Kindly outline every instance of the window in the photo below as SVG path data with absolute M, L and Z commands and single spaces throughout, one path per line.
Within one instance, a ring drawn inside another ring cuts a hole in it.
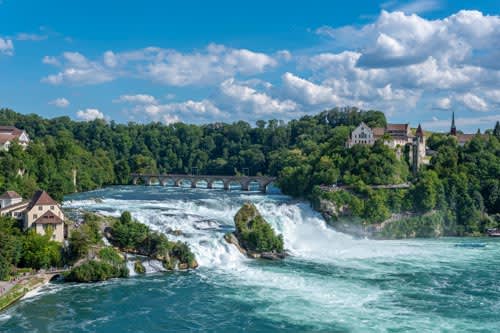
M 43 206 L 38 206 L 38 210 L 40 211 L 43 210 Z
M 38 215 L 37 214 L 33 214 L 33 219 L 37 219 Z
M 54 210 L 54 206 L 50 206 L 50 210 Z

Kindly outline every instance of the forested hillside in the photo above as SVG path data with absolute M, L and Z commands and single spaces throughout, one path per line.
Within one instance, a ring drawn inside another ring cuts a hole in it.
M 371 126 L 385 126 L 386 120 L 382 112 L 345 108 L 326 111 L 286 123 L 278 120 L 257 121 L 255 126 L 242 121 L 230 124 L 220 123 L 201 125 L 177 124 L 165 125 L 160 123 L 140 124 L 135 123 L 121 124 L 99 120 L 88 122 L 76 122 L 67 117 L 44 119 L 36 115 L 23 115 L 7 109 L 0 110 L 0 125 L 12 125 L 26 130 L 33 141 L 25 152 L 15 144 L 9 152 L 0 152 L 0 192 L 10 188 L 28 197 L 37 188 L 47 189 L 51 195 L 60 200 L 65 193 L 84 191 L 107 185 L 129 183 L 130 172 L 156 172 L 191 173 L 194 167 L 201 174 L 237 174 L 248 168 L 250 175 L 262 174 L 276 176 L 283 193 L 299 197 L 320 196 L 314 186 L 324 184 L 340 184 L 353 185 L 353 189 L 344 193 L 329 195 L 329 199 L 341 205 L 348 205 L 352 213 L 367 223 L 381 222 L 395 213 L 410 212 L 421 215 L 438 211 L 441 215 L 429 229 L 441 228 L 444 234 L 476 233 L 498 225 L 500 209 L 500 125 L 478 136 L 461 148 L 454 137 L 435 133 L 427 139 L 427 144 L 435 153 L 430 165 L 422 168 L 416 177 L 409 173 L 407 148 L 402 159 L 398 159 L 394 151 L 378 140 L 372 147 L 359 145 L 347 150 L 345 144 L 351 130 L 362 121 Z M 373 190 L 368 185 L 395 184 L 412 181 L 414 185 L 408 190 Z M 73 186 L 73 170 L 77 170 L 77 187 Z
M 90 122 L 76 122 L 67 117 L 45 119 L 35 115 L 23 115 L 7 109 L 0 110 L 0 125 L 13 125 L 27 131 L 33 141 L 26 151 L 14 146 L 9 152 L 0 152 L 0 190 L 12 189 L 26 195 L 30 194 L 38 187 L 46 189 L 58 200 L 63 194 L 97 188 L 104 185 L 129 183 L 129 172 L 157 172 L 190 173 L 194 167 L 201 174 L 233 174 L 242 173 L 244 168 L 248 168 L 250 175 L 263 174 L 281 176 L 284 190 L 295 195 L 303 195 L 312 189 L 313 184 L 336 182 L 343 169 L 349 169 L 353 159 L 342 162 L 334 155 L 343 151 L 343 146 L 351 128 L 363 121 L 370 125 L 383 126 L 386 122 L 384 114 L 378 111 L 360 111 L 354 108 L 327 111 L 311 117 L 306 117 L 286 123 L 277 120 L 259 121 L 254 126 L 242 121 L 231 124 L 218 123 L 198 126 L 179 123 L 168 125 L 158 123 L 142 124 L 130 123 L 125 125 L 97 120 Z M 72 170 L 77 170 L 77 189 L 72 184 Z M 369 168 L 360 165 L 359 175 L 364 178 Z M 384 149 L 385 158 L 393 159 L 393 153 Z M 23 176 L 18 175 L 19 170 L 24 172 Z

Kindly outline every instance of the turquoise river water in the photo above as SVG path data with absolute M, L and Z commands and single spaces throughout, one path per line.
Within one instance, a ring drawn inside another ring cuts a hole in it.
M 94 284 L 74 284 L 52 283 L 28 295 L 20 302 L 0 314 L 0 332 L 298 332 L 500 332 L 500 243 L 492 239 L 466 240 L 487 243 L 485 248 L 466 248 L 454 246 L 465 239 L 384 241 L 358 240 L 330 229 L 321 218 L 304 202 L 295 201 L 285 196 L 215 190 L 199 190 L 159 187 L 122 186 L 69 196 L 64 203 L 65 207 L 74 211 L 85 209 L 116 216 L 127 209 L 140 221 L 159 231 L 182 230 L 183 236 L 168 236 L 188 242 L 198 258 L 200 268 L 193 271 L 172 273 L 156 272 L 153 264 L 148 269 L 150 274 Z M 291 256 L 280 263 L 247 259 L 223 240 L 223 234 L 234 229 L 233 216 L 245 200 L 255 203 L 263 215 L 283 237 Z

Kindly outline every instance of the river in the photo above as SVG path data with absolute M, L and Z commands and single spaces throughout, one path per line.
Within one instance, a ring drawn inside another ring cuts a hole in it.
M 500 269 L 500 244 L 492 239 L 480 239 L 487 244 L 485 248 L 465 248 L 453 246 L 464 239 L 384 241 L 357 240 L 328 228 L 320 216 L 304 202 L 299 202 L 282 195 L 265 195 L 247 192 L 159 187 L 121 186 L 68 196 L 63 206 L 73 210 L 84 209 L 115 216 L 128 209 L 136 219 L 159 231 L 181 230 L 184 235 L 168 237 L 187 241 L 197 256 L 201 268 L 193 271 L 169 273 L 156 273 L 94 284 L 75 284 L 51 283 L 0 314 L 0 332 L 13 332 L 275 332 L 279 331 L 296 332 L 312 331 L 335 332 L 498 332 L 500 325 L 500 285 L 497 280 Z M 223 240 L 223 234 L 234 229 L 233 216 L 244 201 L 252 201 L 276 230 L 284 235 L 285 245 L 292 255 L 282 262 L 258 261 L 247 259 Z

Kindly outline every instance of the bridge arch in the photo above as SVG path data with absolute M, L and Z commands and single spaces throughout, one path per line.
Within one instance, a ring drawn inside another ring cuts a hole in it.
M 224 184 L 224 188 L 227 190 L 243 190 L 243 186 L 241 181 L 230 179 L 231 180 L 226 180 Z
M 164 186 L 169 185 L 179 187 L 184 187 L 217 189 L 217 188 L 229 190 L 240 189 L 246 191 L 254 191 L 259 190 L 265 192 L 268 186 L 272 184 L 275 179 L 274 177 L 260 176 L 224 176 L 202 175 L 163 174 L 148 174 L 132 173 L 131 176 L 132 184 L 139 185 L 137 184 L 154 185 L 158 184 Z
M 209 182 L 207 179 L 195 179 L 191 182 L 193 183 L 195 188 L 208 188 Z
M 177 187 L 181 187 L 185 188 L 192 187 L 193 185 L 193 180 L 188 177 L 184 177 L 186 178 L 178 178 L 175 182 L 175 186 Z
M 225 189 L 225 183 L 223 179 L 224 178 L 212 178 L 207 185 L 207 188 L 212 189 Z
M 260 181 L 255 180 L 251 180 L 247 182 L 246 186 L 246 190 L 251 191 L 261 191 L 263 190 L 263 186 Z
M 147 178 L 149 179 L 145 182 L 145 184 L 150 186 L 155 185 L 159 185 L 161 184 L 160 179 L 159 177 L 155 176 L 151 176 Z
M 160 185 L 163 186 L 171 186 L 169 187 L 175 186 L 175 180 L 173 178 L 169 177 L 162 177 L 164 178 L 160 178 Z

